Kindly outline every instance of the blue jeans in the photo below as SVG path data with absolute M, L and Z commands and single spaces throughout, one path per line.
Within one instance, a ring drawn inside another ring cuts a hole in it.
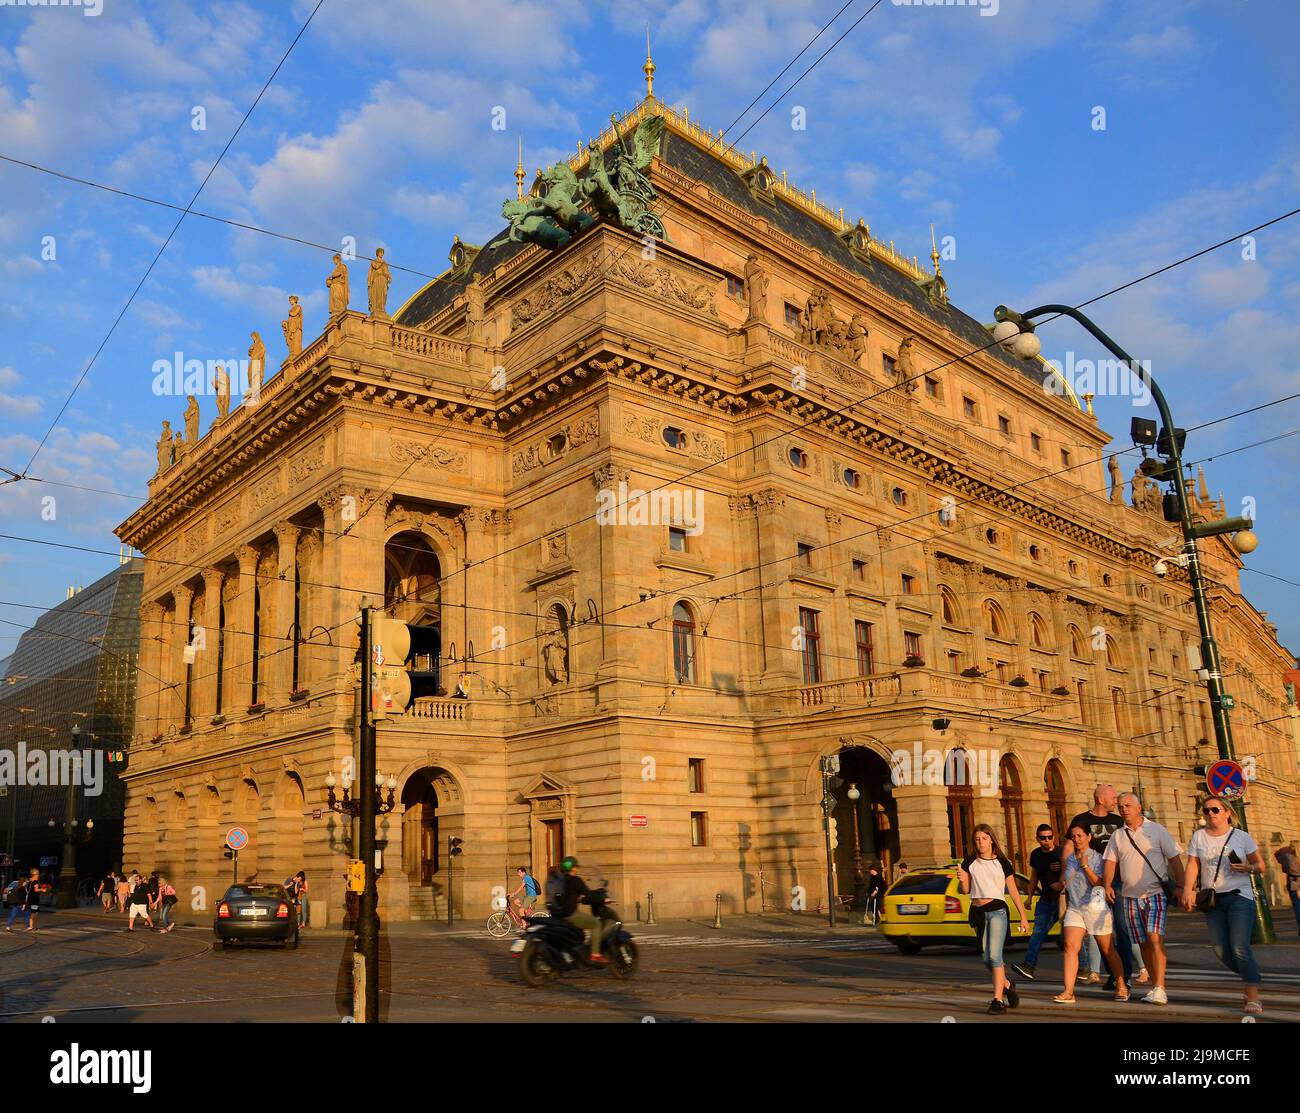
M 1293 893 L 1291 896 L 1291 905 L 1296 918 L 1298 932 L 1300 930 L 1300 893 Z
M 1215 909 L 1206 914 L 1206 921 L 1212 947 L 1216 956 L 1226 968 L 1239 975 L 1246 985 L 1260 985 L 1261 977 L 1251 946 L 1251 939 L 1256 910 L 1254 900 L 1233 891 L 1218 894 Z
M 1123 896 L 1116 886 L 1116 901 L 1112 908 L 1112 918 L 1114 926 L 1113 943 L 1117 950 L 1120 958 L 1126 983 L 1130 983 L 1133 976 L 1133 953 L 1135 946 L 1128 932 L 1123 910 Z M 1098 963 L 1093 969 L 1100 973 L 1100 957 L 1098 951 Z
M 985 913 L 982 949 L 984 963 L 990 970 L 1004 967 L 1003 953 L 1004 945 L 1009 932 L 1009 914 L 1007 908 L 1000 908 Z
M 30 916 L 21 905 L 14 905 L 10 907 L 6 928 L 11 928 L 15 920 L 20 914 L 24 915 L 25 926 L 30 926 Z
M 308 912 L 308 897 L 305 895 L 300 895 L 298 899 L 298 921 L 301 928 L 307 926 Z
M 1028 967 L 1036 967 L 1039 953 L 1051 928 L 1058 918 L 1058 894 L 1049 894 L 1040 896 L 1035 908 L 1033 931 L 1027 949 L 1025 962 Z

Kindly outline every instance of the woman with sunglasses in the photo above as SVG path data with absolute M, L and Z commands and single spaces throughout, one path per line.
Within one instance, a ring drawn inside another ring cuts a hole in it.
M 1019 992 L 1005 974 L 1003 950 L 1009 929 L 1009 913 L 1004 894 L 1010 896 L 1018 912 L 1020 934 L 1027 934 L 1029 930 L 1026 914 L 1018 890 L 1012 864 L 1001 851 L 992 828 L 985 823 L 974 827 L 973 840 L 975 853 L 967 856 L 958 868 L 960 891 L 971 895 L 970 921 L 979 939 L 985 965 L 991 970 L 994 994 L 987 1011 L 994 1015 L 1019 1005 Z
M 1104 868 L 1102 855 L 1091 848 L 1091 833 L 1082 823 L 1073 823 L 1069 831 L 1069 855 L 1065 858 L 1063 879 L 1067 902 L 1062 928 L 1065 949 L 1063 992 L 1052 999 L 1059 1004 L 1075 1004 L 1074 992 L 1081 949 L 1087 935 L 1093 938 L 1115 981 L 1116 989 L 1114 1000 L 1122 1002 L 1129 1001 L 1129 993 L 1120 956 L 1112 944 L 1113 914 L 1106 900 L 1103 878 Z
M 1260 997 L 1261 975 L 1250 945 L 1256 909 L 1251 875 L 1263 873 L 1265 866 L 1263 856 L 1253 838 L 1246 832 L 1233 826 L 1230 805 L 1221 797 L 1209 797 L 1202 807 L 1206 825 L 1192 834 L 1187 851 L 1188 861 L 1182 892 L 1182 907 L 1188 911 L 1196 910 L 1196 889 L 1213 890 L 1213 907 L 1203 909 L 1213 950 L 1222 964 L 1241 978 L 1244 984 L 1244 1014 L 1258 1014 L 1264 1012 Z

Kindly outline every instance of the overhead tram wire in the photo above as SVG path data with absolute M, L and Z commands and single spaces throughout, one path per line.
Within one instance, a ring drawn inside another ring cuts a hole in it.
M 929 510 L 879 526 L 872 526 L 858 534 L 850 535 L 824 544 L 811 547 L 811 551 L 830 548 L 874 535 L 886 529 L 891 530 L 901 525 L 928 519 L 931 515 Z M 709 583 L 735 578 L 746 573 L 797 559 L 797 555 L 792 555 L 761 566 L 757 565 L 749 566 L 731 572 L 712 575 L 697 583 L 683 586 L 680 591 L 695 591 Z M 1050 472 L 1046 472 L 1012 486 L 994 491 L 994 495 L 1011 493 L 1018 489 L 1083 468 L 1093 466 L 1094 461 L 1086 460 Z M 974 521 L 956 531 L 946 528 L 941 531 L 933 530 L 924 537 L 910 539 L 879 554 L 911 547 L 934 539 L 950 538 L 956 533 L 984 523 Z M 108 556 L 115 555 L 107 550 L 98 550 L 88 547 L 0 533 L 0 538 L 75 550 Z M 1265 403 L 1192 427 L 1193 430 L 1249 414 L 1288 399 L 1281 399 Z M 1064 508 L 1076 499 L 1091 495 L 1104 495 L 1109 487 L 1105 486 L 1095 491 L 1082 490 L 1064 499 L 1053 500 L 1052 506 Z M 158 557 L 142 556 L 136 559 L 200 570 L 207 565 Z M 1259 446 L 1300 433 L 1300 429 L 1217 454 L 1219 456 Z M 712 597 L 711 601 L 721 602 L 763 587 L 776 586 L 783 581 L 777 580 L 767 584 L 761 584 L 717 597 Z M 610 614 L 647 602 L 671 593 L 660 591 L 643 600 L 634 600 L 613 609 Z M 304 580 L 304 585 L 332 591 L 355 591 L 359 589 Z M 500 614 L 516 614 L 529 618 L 538 617 L 530 612 L 503 612 L 496 608 L 469 607 L 467 603 L 464 609 Z M 1011 521 L 1015 520 L 1010 513 L 985 509 L 986 520 L 998 519 Z M 954 505 L 982 505 L 985 500 L 977 497 L 954 500 Z M 1139 449 L 1135 446 L 1102 456 L 1102 460 L 1112 457 L 1117 457 L 1134 453 Z M 1189 467 L 1203 461 L 1194 460 L 1187 463 Z M 509 643 L 503 650 L 519 643 Z M 1299 393 L 1286 398 L 1300 397 Z M 844 559 L 838 563 L 847 563 Z
M 674 594 L 667 592 L 659 592 L 644 600 L 636 600 L 612 609 L 606 614 L 610 614 L 649 602 L 668 594 Z M 789 648 L 782 645 L 769 645 L 765 643 L 744 642 L 739 639 L 728 639 L 716 638 L 717 641 L 733 642 L 737 644 L 746 644 L 760 648 L 768 648 L 784 652 Z M 274 656 L 281 652 L 286 652 L 293 648 L 293 639 L 287 637 L 283 638 L 279 638 L 273 635 L 266 635 L 270 641 L 284 641 L 288 643 L 281 648 L 264 655 L 264 659 Z M 11 539 L 31 542 L 37 544 L 60 548 L 84 548 L 79 546 L 73 546 L 63 543 L 46 541 L 35 539 L 16 537 L 12 537 Z M 533 664 L 527 664 L 508 662 L 491 662 L 492 667 L 524 668 L 534 672 L 541 665 Z M 536 635 L 530 635 L 515 642 L 509 643 L 505 646 L 495 649 L 486 652 L 494 654 L 502 652 L 517 645 L 526 644 L 535 640 Z M 757 589 L 761 586 L 773 586 L 781 581 L 774 581 L 769 585 L 756 585 L 753 587 L 745 589 L 741 589 L 727 596 L 720 597 L 715 601 L 720 602 L 735 598 L 741 595 Z M 605 622 L 605 615 L 601 619 L 601 624 L 606 625 L 610 625 L 617 629 L 640 630 L 646 630 L 648 633 L 648 627 L 644 624 L 640 623 L 634 624 L 610 624 Z M 351 617 L 333 626 L 326 628 L 321 628 L 327 635 L 332 633 L 337 630 L 356 623 L 355 617 Z M 137 698 L 146 698 L 166 690 L 169 688 L 173 690 L 177 689 L 183 682 L 179 680 L 170 684 L 162 682 L 161 678 L 157 678 L 164 684 L 164 688 L 156 689 L 152 692 Z M 848 660 L 855 660 L 856 656 L 824 654 L 825 659 Z M 902 545 L 893 548 L 906 548 L 916 544 L 923 543 L 927 538 L 909 540 Z M 210 676 L 215 675 L 215 671 L 208 673 L 203 673 L 190 678 L 191 683 Z M 1094 697 L 1087 702 L 1095 702 L 1100 704 L 1109 703 L 1113 703 L 1113 701 L 1108 701 L 1100 697 Z M 730 578 L 740 573 L 731 573 L 712 578 L 715 579 Z M 319 647 L 320 643 L 308 641 L 296 643 L 299 645 L 315 645 Z M 1263 442 L 1258 442 L 1254 445 L 1248 446 L 1243 446 L 1243 449 L 1247 447 L 1257 447 L 1262 444 L 1277 438 L 1270 438 Z M 523 617 L 535 619 L 537 615 L 522 611 Z M 502 613 L 492 608 L 472 608 L 476 610 L 486 610 L 493 613 Z M 707 697 L 712 698 L 713 693 L 697 693 L 703 698 Z M 1140 707 L 1143 704 L 1134 704 L 1130 701 L 1122 701 L 1130 706 Z M 776 563 L 782 563 L 796 558 L 792 557 L 787 557 Z M 680 590 L 683 592 L 688 592 L 692 585 L 688 585 Z M 807 685 L 799 685 L 790 691 L 795 691 Z M 946 532 L 943 534 L 936 534 L 933 536 L 951 536 Z M 1300 434 L 1300 428 L 1293 433 L 1288 435 Z M 846 678 L 846 682 L 851 682 L 855 677 Z M 575 644 L 579 646 L 589 643 L 584 642 L 580 642 Z M 1081 495 L 1093 493 L 1092 492 L 1080 492 Z M 846 539 L 842 539 L 831 544 L 837 544 Z M 585 622 L 574 624 L 576 625 L 586 624 Z M 1188 463 L 1194 464 L 1197 461 L 1192 461 Z M 11 535 L 0 535 L 2 537 Z M 889 675 L 887 674 L 876 674 L 879 675 Z M 884 551 L 894 551 L 892 549 Z M 1062 469 L 1065 470 L 1074 470 L 1072 469 Z M 11 622 L 10 625 L 16 625 Z M 475 663 L 481 663 L 476 660 Z M 470 671 L 466 669 L 464 671 Z
M 318 1 L 292 40 L 279 61 L 199 185 L 189 203 L 176 222 L 129 296 L 87 365 L 60 407 L 49 427 L 43 435 L 23 471 L 24 476 L 28 473 L 112 336 L 184 221 L 185 217 L 197 200 L 254 111 L 314 19 L 325 0 Z

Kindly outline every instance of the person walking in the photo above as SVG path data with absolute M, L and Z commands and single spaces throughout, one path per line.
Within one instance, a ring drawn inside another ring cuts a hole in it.
M 1216 956 L 1223 965 L 1241 978 L 1244 985 L 1243 1011 L 1246 1015 L 1263 1013 L 1260 997 L 1261 976 L 1251 945 L 1256 907 L 1251 875 L 1264 873 L 1264 858 L 1251 834 L 1232 825 L 1233 814 L 1227 801 L 1221 797 L 1208 797 L 1202 807 L 1206 825 L 1192 834 L 1187 851 L 1188 860 L 1182 887 L 1182 907 L 1188 911 L 1198 910 L 1204 913 L 1212 947 Z
M 1169 897 L 1183 885 L 1184 873 L 1179 844 L 1167 830 L 1157 823 L 1144 817 L 1140 799 L 1133 792 L 1119 795 L 1118 807 L 1125 826 L 1111 838 L 1103 857 L 1105 862 L 1104 881 L 1107 897 L 1125 919 L 1129 936 L 1138 943 L 1152 977 L 1153 989 L 1142 998 L 1145 1003 L 1164 1005 L 1168 1003 L 1165 985 L 1167 957 L 1164 944 Z M 1117 874 L 1122 882 L 1122 904 L 1117 903 L 1114 883 Z
M 134 881 L 134 875 L 130 877 L 124 872 L 118 876 L 116 895 L 117 910 L 122 913 L 127 913 L 131 891 Z
M 1031 880 L 1025 901 L 1031 901 L 1037 889 L 1041 895 L 1034 909 L 1034 925 L 1024 962 L 1011 965 L 1016 972 L 1029 980 L 1035 980 L 1035 971 L 1039 952 L 1059 914 L 1060 898 L 1063 889 L 1062 874 L 1062 857 L 1055 841 L 1055 833 L 1050 824 L 1042 823 L 1036 830 L 1037 847 L 1030 855 Z
M 872 926 L 878 925 L 881 902 L 885 888 L 885 881 L 880 869 L 873 864 L 869 869 L 867 880 L 867 915 Z M 869 921 L 864 917 L 864 923 Z
M 117 883 L 116 873 L 110 869 L 102 879 L 95 894 L 100 900 L 105 914 L 112 913 Z
M 1067 903 L 1062 928 L 1065 947 L 1063 992 L 1052 999 L 1059 1004 L 1075 1004 L 1075 988 L 1081 949 L 1086 938 L 1094 939 L 1116 983 L 1115 1001 L 1128 1002 L 1130 993 L 1119 956 L 1112 943 L 1114 917 L 1106 899 L 1103 881 L 1104 865 L 1102 855 L 1091 847 L 1091 837 L 1085 825 L 1077 824 L 1070 827 L 1067 845 L 1074 851 L 1065 859 L 1063 882 Z
M 154 926 L 149 911 L 151 900 L 149 885 L 139 874 L 135 873 L 129 897 L 128 916 L 128 931 L 134 931 L 134 920 L 139 916 L 143 917 L 147 925 L 151 930 Z
M 5 931 L 11 933 L 14 921 L 21 912 L 24 917 L 25 930 L 34 930 L 32 922 L 32 910 L 35 899 L 34 893 L 39 872 L 32 870 L 28 878 L 22 880 L 9 894 L 10 906 Z
M 305 871 L 299 870 L 294 876 L 297 905 L 298 922 L 300 928 L 306 928 L 308 919 L 309 889 Z
M 1011 897 L 1019 916 L 1019 932 L 1026 935 L 1029 929 L 1026 915 L 1016 883 L 1013 866 L 1002 852 L 992 828 L 985 824 L 978 824 L 973 831 L 974 853 L 967 856 L 958 867 L 960 891 L 971 896 L 970 921 L 976 932 L 985 964 L 991 972 L 994 995 L 987 1010 L 991 1014 L 1000 1014 L 1019 1005 L 1019 995 L 1015 985 L 1005 976 L 1003 950 L 1009 929 L 1009 913 L 1004 894 Z
M 167 880 L 165 876 L 159 875 L 158 880 L 156 902 L 155 906 L 160 912 L 159 928 L 162 933 L 169 933 L 174 929 L 175 923 L 170 919 L 172 908 L 178 901 L 176 890 Z
M 1298 932 L 1300 929 L 1300 855 L 1297 851 L 1295 843 L 1291 843 L 1274 851 L 1274 857 L 1284 872 L 1286 888 L 1296 920 Z
M 1095 787 L 1091 809 L 1073 817 L 1067 830 L 1081 823 L 1090 834 L 1090 848 L 1104 855 L 1112 835 L 1124 825 L 1117 811 L 1117 792 L 1111 784 L 1103 783 Z M 1130 985 L 1148 983 L 1149 975 L 1143 964 L 1141 952 L 1129 937 L 1124 919 L 1117 908 L 1114 920 L 1114 942 L 1121 960 L 1125 981 Z M 1089 971 L 1088 980 L 1090 984 L 1101 984 L 1100 972 L 1102 965 L 1098 944 L 1089 936 L 1083 963 Z M 1104 986 L 1104 992 L 1115 992 L 1117 988 L 1116 978 L 1111 977 Z M 1069 857 L 1073 849 L 1068 840 L 1062 848 L 1062 861 Z M 1135 963 L 1138 974 L 1134 976 Z

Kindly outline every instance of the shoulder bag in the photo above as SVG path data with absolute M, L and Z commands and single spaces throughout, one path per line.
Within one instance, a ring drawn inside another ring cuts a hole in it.
M 1217 893 L 1214 887 L 1220 872 L 1223 860 L 1234 829 L 1229 831 L 1219 854 L 1215 872 L 1209 888 L 1200 888 L 1196 894 L 1195 905 L 1195 910 L 1202 913 L 1209 913 L 1217 907 Z
M 1146 855 L 1136 843 L 1129 829 L 1125 826 L 1124 831 L 1134 849 L 1138 851 L 1147 866 L 1157 878 L 1167 901 L 1173 905 L 1175 893 L 1172 881 L 1168 876 L 1167 866 L 1163 877 L 1155 869 Z

